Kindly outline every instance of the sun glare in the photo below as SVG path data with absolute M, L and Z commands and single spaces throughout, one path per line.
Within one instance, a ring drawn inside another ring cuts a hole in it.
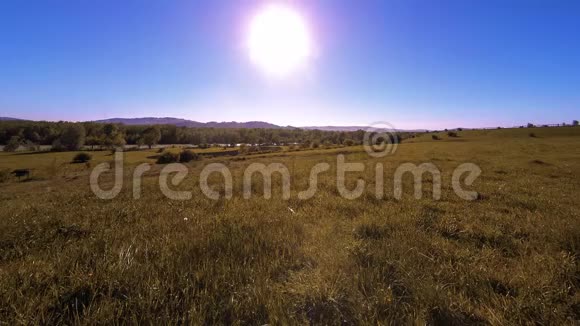
M 311 38 L 306 23 L 299 13 L 288 7 L 281 5 L 269 5 L 254 16 L 250 24 L 248 39 L 248 48 L 250 59 L 266 73 L 278 77 L 284 77 L 289 75 L 305 64 L 306 60 L 311 56 Z

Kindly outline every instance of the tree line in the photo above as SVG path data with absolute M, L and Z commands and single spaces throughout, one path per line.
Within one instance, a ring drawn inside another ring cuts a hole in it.
M 310 145 L 333 144 L 343 144 L 348 145 L 359 144 L 363 141 L 364 131 L 332 131 L 308 130 L 296 128 L 270 129 L 193 128 L 170 125 L 137 125 L 107 124 L 90 122 L 70 123 L 72 122 L 0 121 L 0 144 L 5 146 L 5 150 L 14 150 L 20 146 L 24 146 L 30 149 L 38 149 L 38 145 L 51 145 L 53 150 L 77 150 L 87 146 L 94 149 L 98 149 L 122 147 L 126 144 L 152 147 L 157 144 L 189 144 L 199 146 L 246 144 L 276 144 L 280 145 L 289 144 L 306 144 Z

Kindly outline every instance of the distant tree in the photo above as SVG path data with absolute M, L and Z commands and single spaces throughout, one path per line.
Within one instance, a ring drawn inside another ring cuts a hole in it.
M 113 137 L 103 135 L 105 136 L 102 139 L 102 143 L 104 147 L 109 149 L 113 148 Z
M 51 151 L 62 151 L 66 150 L 66 149 L 61 142 L 60 138 L 58 138 L 54 140 L 51 145 Z
M 31 133 L 30 134 L 26 139 L 34 143 L 37 143 L 41 141 L 41 137 L 38 133 L 38 132 L 35 131 Z
M 157 144 L 161 138 L 161 134 L 160 129 L 156 126 L 154 126 L 146 129 L 143 134 L 143 140 L 146 145 L 151 149 L 153 145 Z
M 117 148 L 122 148 L 125 146 L 126 142 L 122 133 L 117 133 L 114 137 L 112 143 L 113 146 Z
M 353 142 L 355 141 L 351 139 L 347 139 L 344 141 L 344 145 L 349 146 L 353 146 L 355 142 Z
M 12 136 L 4 148 L 4 151 L 9 152 L 14 152 L 18 149 L 21 144 L 21 140 L 20 139 L 18 136 Z
M 94 149 L 94 146 L 96 146 L 100 145 L 100 138 L 96 136 L 90 135 L 92 136 L 87 136 L 85 142 L 86 145 L 91 147 L 91 149 Z
M 579 121 L 577 120 L 573 120 L 572 125 L 574 126 L 578 126 L 579 125 Z
M 85 142 L 86 133 L 84 128 L 82 124 L 71 124 L 66 127 L 65 128 L 59 139 L 61 144 L 65 149 L 73 151 L 73 150 L 77 150 L 81 149 Z
M 459 128 L 456 130 L 460 131 L 463 131 L 463 128 Z
M 107 142 L 107 137 L 104 135 L 99 136 L 101 137 L 97 137 L 96 142 L 96 146 L 99 146 L 102 150 L 102 148 Z
M 527 128 L 531 128 L 535 127 L 534 124 L 530 123 L 528 123 L 527 126 Z
M 137 139 L 136 143 L 139 149 L 140 148 L 145 144 L 145 143 L 144 139 L 141 137 Z
M 432 139 L 435 140 L 440 140 L 439 136 L 437 135 L 432 135 Z
M 455 132 L 449 132 L 447 133 L 449 137 L 458 137 L 458 134 Z
M 108 136 L 113 136 L 117 134 L 118 130 L 118 129 L 117 125 L 113 124 L 105 124 L 103 128 L 103 132 Z

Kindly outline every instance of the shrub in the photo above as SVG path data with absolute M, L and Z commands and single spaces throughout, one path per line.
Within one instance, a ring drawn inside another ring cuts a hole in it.
M 455 132 L 449 132 L 446 134 L 450 137 L 458 137 L 458 134 Z
M 301 148 L 310 148 L 311 146 L 311 141 L 309 140 L 304 141 L 301 145 Z
M 165 149 L 162 147 L 158 149 L 157 152 L 158 153 L 163 153 Z
M 85 163 L 91 160 L 91 158 L 92 158 L 90 154 L 83 152 L 77 153 L 74 157 L 72 162 L 75 163 Z
M 440 140 L 439 136 L 437 135 L 432 135 L 432 139 L 435 140 Z
M 320 143 L 317 141 L 316 141 L 312 143 L 312 147 L 314 148 L 318 148 L 320 147 Z
M 174 163 L 178 161 L 178 154 L 174 154 L 169 152 L 164 152 L 164 153 L 160 155 L 157 159 L 157 164 L 165 164 Z
M 40 146 L 28 140 L 26 141 L 25 141 L 24 145 L 28 151 L 40 151 Z
M 346 139 L 344 142 L 345 145 L 348 146 L 353 146 L 354 144 L 354 140 L 350 139 Z
M 529 133 L 529 137 L 535 138 L 538 137 L 534 134 L 536 133 Z
M 196 161 L 201 159 L 201 156 L 198 154 L 190 150 L 186 150 L 182 151 L 179 157 L 179 162 L 184 163 L 186 163 L 192 161 Z
M 1 169 L 0 172 L 0 183 L 7 182 L 10 176 L 10 170 L 8 169 Z

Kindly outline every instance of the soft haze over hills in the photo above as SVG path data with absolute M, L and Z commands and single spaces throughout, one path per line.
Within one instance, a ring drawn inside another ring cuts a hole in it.
M 272 128 L 276 129 L 282 127 L 269 123 L 260 121 L 238 122 L 233 121 L 229 122 L 217 122 L 213 121 L 205 123 L 184 119 L 168 117 L 159 118 L 153 117 L 145 117 L 141 118 L 114 118 L 94 121 L 101 123 L 119 123 L 127 125 L 144 125 L 167 124 L 186 127 L 197 128 L 201 128 L 205 127 L 212 128 Z
M 261 121 L 235 122 L 236 121 L 226 122 L 217 122 L 213 121 L 207 122 L 201 122 L 179 118 L 167 117 L 157 118 L 159 117 L 145 117 L 141 118 L 115 118 L 92 121 L 99 123 L 111 123 L 129 125 L 174 125 L 179 127 L 200 128 L 256 128 L 269 129 L 292 128 L 296 128 L 312 130 L 316 129 L 326 131 L 354 131 L 367 129 L 370 126 L 307 126 L 303 127 L 283 126 Z M 0 121 L 33 121 L 22 119 L 7 117 L 0 117 Z M 414 129 L 412 130 L 399 130 L 402 131 L 422 132 L 427 129 Z M 384 130 L 384 128 L 373 128 L 377 130 Z

